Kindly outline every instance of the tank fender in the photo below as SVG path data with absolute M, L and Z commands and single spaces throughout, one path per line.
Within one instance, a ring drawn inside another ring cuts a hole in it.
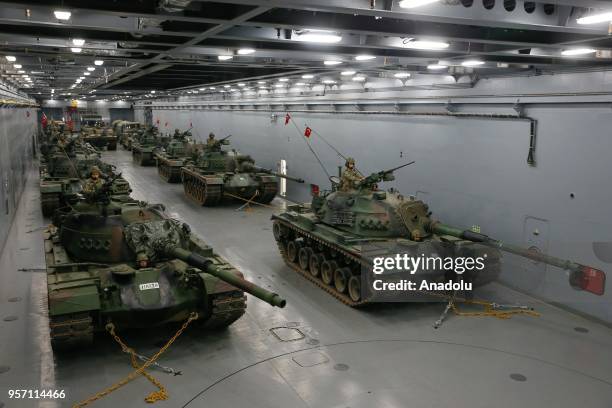
M 60 284 L 50 288 L 48 300 L 49 306 L 49 315 L 52 316 L 98 310 L 100 309 L 100 297 L 98 287 L 91 280 L 86 283 L 82 283 L 78 286 L 67 287 Z

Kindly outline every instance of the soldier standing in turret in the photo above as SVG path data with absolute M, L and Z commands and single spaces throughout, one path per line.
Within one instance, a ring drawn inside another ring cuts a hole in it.
M 357 184 L 364 178 L 361 174 L 355 167 L 355 160 L 351 157 L 347 157 L 345 164 L 345 168 L 342 175 L 339 185 L 339 191 L 349 191 L 353 190 L 357 188 Z
M 208 149 L 213 148 L 216 146 L 217 142 L 215 139 L 215 134 L 212 132 L 211 132 L 208 137 L 207 143 L 206 145 Z
M 101 171 L 97 166 L 93 166 L 91 170 L 89 179 L 85 183 L 83 190 L 85 193 L 92 194 L 96 192 L 104 185 L 104 181 L 101 176 Z

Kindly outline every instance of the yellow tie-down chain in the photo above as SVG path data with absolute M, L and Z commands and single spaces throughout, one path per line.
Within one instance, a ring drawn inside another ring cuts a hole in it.
M 106 329 L 117 343 L 121 346 L 123 352 L 130 354 L 131 358 L 131 364 L 136 369 L 119 381 L 111 386 L 84 400 L 74 405 L 73 408 L 82 408 L 106 396 L 120 388 L 141 375 L 148 379 L 154 385 L 159 389 L 149 394 L 144 400 L 148 403 L 153 403 L 157 401 L 168 399 L 168 394 L 164 386 L 156 379 L 145 370 L 154 363 L 163 354 L 188 327 L 190 323 L 199 317 L 197 313 L 193 311 L 181 327 L 155 355 L 149 359 L 141 366 L 138 365 L 138 357 L 135 351 L 126 345 L 120 337 L 115 333 L 115 326 L 111 323 L 107 324 Z

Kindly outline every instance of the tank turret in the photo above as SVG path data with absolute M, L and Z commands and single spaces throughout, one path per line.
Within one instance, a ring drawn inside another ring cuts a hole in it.
M 481 272 L 461 275 L 458 279 L 471 281 L 476 287 L 496 279 L 501 271 L 500 252 L 506 252 L 570 271 L 569 281 L 572 287 L 602 296 L 605 288 L 605 274 L 598 269 L 503 242 L 482 234 L 443 224 L 431 218 L 431 212 L 427 204 L 422 201 L 404 196 L 394 189 L 385 191 L 378 188 L 378 182 L 394 180 L 393 172 L 411 163 L 392 169 L 374 173 L 357 181 L 352 188 L 339 188 L 341 181 L 332 176 L 332 190 L 314 194 L 310 205 L 291 205 L 286 212 L 273 216 L 275 237 L 285 261 L 294 269 L 347 304 L 354 306 L 366 303 L 369 299 L 362 299 L 360 275 L 363 267 L 370 267 L 363 250 L 368 245 L 409 248 L 411 253 L 453 258 L 486 255 L 485 266 Z M 445 272 L 439 276 L 445 278 Z

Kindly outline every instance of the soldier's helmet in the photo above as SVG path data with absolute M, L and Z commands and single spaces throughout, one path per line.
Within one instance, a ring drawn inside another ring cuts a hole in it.
M 177 127 L 175 130 L 175 134 L 179 134 L 180 132 L 180 131 Z
M 348 157 L 346 160 L 345 166 L 348 167 L 349 165 L 353 165 L 354 167 L 355 163 L 355 159 L 351 157 Z
M 90 173 L 92 176 L 94 173 L 98 173 L 96 174 L 101 175 L 101 172 L 98 166 L 92 166 Z
M 210 132 L 208 137 L 210 138 L 208 139 L 213 139 L 215 138 L 215 134 L 212 132 Z

